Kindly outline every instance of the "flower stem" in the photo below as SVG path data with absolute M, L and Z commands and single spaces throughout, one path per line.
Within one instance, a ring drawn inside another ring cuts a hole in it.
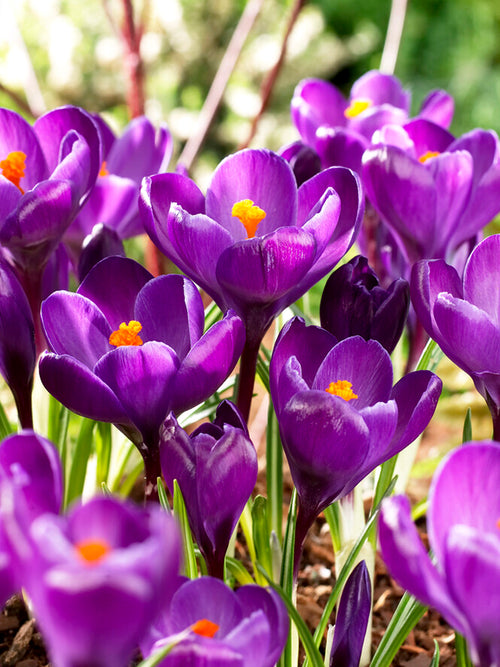
M 254 337 L 250 336 L 247 330 L 247 336 L 244 348 L 241 356 L 238 384 L 237 405 L 244 419 L 248 423 L 253 393 L 258 354 L 262 337 Z
M 159 447 L 157 443 L 152 445 L 150 444 L 142 443 L 139 449 L 144 461 L 145 485 L 145 493 L 144 497 L 145 503 L 155 502 L 159 502 L 159 498 L 157 482 L 159 476 L 161 478 L 161 469 Z
M 295 534 L 294 559 L 293 581 L 296 584 L 298 576 L 300 560 L 304 543 L 308 532 L 319 512 L 315 508 L 305 507 L 299 498 Z

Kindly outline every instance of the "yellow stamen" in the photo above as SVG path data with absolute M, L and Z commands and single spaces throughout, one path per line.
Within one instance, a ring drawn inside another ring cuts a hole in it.
M 89 540 L 80 542 L 75 545 L 75 548 L 80 557 L 89 564 L 95 564 L 101 560 L 111 551 L 111 547 L 106 542 L 99 540 Z
M 2 170 L 2 175 L 11 182 L 24 194 L 24 190 L 20 186 L 20 179 L 24 177 L 25 168 L 26 168 L 25 162 L 27 155 L 21 151 L 13 151 L 15 152 L 10 152 L 4 160 L 0 161 L 0 167 Z
M 213 637 L 219 629 L 219 625 L 216 624 L 207 619 L 201 619 L 192 625 L 190 629 L 195 633 L 199 635 L 204 637 L 213 638 Z
M 347 401 L 358 398 L 358 395 L 352 391 L 352 383 L 348 381 L 344 380 L 339 380 L 335 382 L 331 382 L 329 386 L 326 390 L 329 393 L 335 396 L 338 396 Z
M 140 322 L 132 320 L 127 325 L 124 321 L 120 324 L 119 329 L 112 332 L 109 338 L 109 344 L 116 346 L 124 346 L 128 345 L 137 346 L 144 344 L 138 334 L 142 330 L 142 326 Z
M 500 518 L 499 519 L 498 518 L 496 522 L 496 526 L 499 530 L 500 528 Z
M 101 177 L 104 177 L 109 175 L 109 171 L 107 169 L 107 165 L 106 161 L 103 161 L 98 175 Z
M 429 159 L 440 155 L 440 153 L 436 151 L 427 151 L 418 158 L 419 162 L 424 163 Z
M 247 232 L 247 237 L 251 238 L 255 237 L 255 234 L 260 221 L 266 217 L 266 212 L 260 208 L 250 199 L 244 199 L 234 204 L 232 208 L 232 216 L 238 218 L 245 228 Z
M 343 115 L 347 118 L 352 118 L 356 117 L 374 104 L 370 99 L 357 98 L 352 100 L 349 106 L 345 110 Z

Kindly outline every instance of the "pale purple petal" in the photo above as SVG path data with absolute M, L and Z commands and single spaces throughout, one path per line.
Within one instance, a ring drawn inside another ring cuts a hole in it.
M 422 103 L 418 116 L 429 120 L 447 129 L 450 125 L 454 114 L 454 100 L 445 90 L 434 90 L 428 94 Z
M 402 88 L 401 82 L 394 76 L 382 73 L 376 70 L 371 70 L 358 79 L 352 86 L 350 97 L 352 99 L 368 99 L 375 105 L 380 105 L 386 103 L 404 110 L 408 112 L 410 103 L 410 93 Z
M 464 273 L 464 293 L 463 298 L 488 314 L 493 322 L 500 328 L 500 235 L 495 234 L 486 238 L 479 244 L 471 255 L 466 265 Z

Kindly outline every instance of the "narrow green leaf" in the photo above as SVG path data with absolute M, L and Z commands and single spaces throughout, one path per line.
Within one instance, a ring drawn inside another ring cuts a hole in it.
M 162 478 L 158 476 L 157 481 L 157 486 L 160 506 L 168 513 L 171 514 L 171 510 L 168 499 L 165 487 Z
M 434 371 L 443 357 L 443 353 L 437 344 L 433 339 L 429 339 L 424 349 L 415 370 L 427 370 Z
M 53 442 L 57 449 L 61 459 L 63 472 L 66 470 L 67 448 L 67 435 L 70 412 L 51 395 L 49 395 L 48 429 L 47 438 Z
M 174 480 L 173 503 L 173 512 L 179 524 L 181 531 L 183 545 L 184 559 L 184 570 L 187 577 L 193 579 L 198 577 L 198 571 L 193 542 L 185 505 L 181 490 L 176 479 Z
M 268 508 L 267 512 L 269 525 L 269 533 L 274 530 L 281 544 L 282 540 L 283 512 L 283 452 L 279 432 L 279 427 L 277 418 L 270 398 L 268 412 L 268 418 L 266 436 L 266 476 L 268 500 Z
M 471 441 L 473 439 L 472 432 L 471 412 L 471 408 L 468 406 L 464 421 L 463 430 L 462 441 L 463 443 Z
M 428 502 L 428 498 L 424 498 L 413 506 L 411 513 L 411 517 L 414 522 L 421 518 L 425 516 L 427 512 L 429 503 Z
M 174 649 L 176 645 L 191 634 L 191 630 L 187 629 L 171 638 L 171 642 L 157 651 L 146 659 L 140 662 L 136 667 L 155 667 L 160 664 L 165 657 Z
M 226 568 L 229 573 L 233 576 L 240 585 L 254 584 L 256 583 L 250 574 L 246 569 L 242 563 L 242 562 L 230 556 L 226 556 Z
M 392 661 L 408 635 L 422 617 L 427 608 L 406 592 L 402 598 L 372 659 L 369 667 L 390 667 Z
M 267 510 L 267 499 L 262 496 L 258 495 L 254 500 L 251 511 L 252 519 L 252 533 L 256 554 L 257 560 L 270 576 L 272 576 L 272 565 L 270 545 L 270 539 L 268 527 Z
M 68 506 L 74 500 L 82 495 L 89 458 L 92 451 L 93 432 L 96 422 L 92 420 L 83 418 L 81 424 L 79 434 L 73 454 L 65 492 L 65 506 Z
M 439 667 L 440 650 L 437 642 L 434 638 L 434 644 L 435 648 L 432 660 L 429 667 Z
M 294 554 L 297 511 L 297 493 L 294 487 L 291 497 L 283 546 L 283 551 L 280 576 L 280 584 L 284 595 L 287 596 L 287 608 L 290 604 L 293 607 L 292 601 L 293 597 L 293 587 Z M 292 633 L 290 632 L 280 663 L 280 667 L 291 667 L 295 664 L 294 657 L 294 645 L 292 639 Z M 300 632 L 297 626 L 297 630 Z
M 259 354 L 256 365 L 256 371 L 258 376 L 265 388 L 268 394 L 270 390 L 269 379 L 269 364 L 265 360 L 262 355 Z
M 10 423 L 8 419 L 2 404 L 0 402 L 0 440 L 2 440 L 12 433 L 16 430 L 14 426 Z
M 470 659 L 469 654 L 467 643 L 464 637 L 460 633 L 455 632 L 455 641 L 456 657 L 457 667 L 473 667 Z
M 96 473 L 96 482 L 98 486 L 103 482 L 107 482 L 110 468 L 112 444 L 111 423 L 97 422 L 97 432 L 94 440 L 97 460 Z
M 144 463 L 141 459 L 134 467 L 131 471 L 125 478 L 117 490 L 121 497 L 128 497 L 132 490 L 140 475 L 143 474 L 144 467 Z
M 334 552 L 338 552 L 341 547 L 341 533 L 340 512 L 339 507 L 337 502 L 335 502 L 324 510 L 324 514 L 329 527 L 333 546 Z

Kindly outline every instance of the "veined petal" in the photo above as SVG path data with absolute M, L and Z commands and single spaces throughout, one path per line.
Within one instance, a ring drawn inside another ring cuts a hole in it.
M 376 70 L 372 70 L 367 72 L 356 81 L 354 83 L 351 90 L 350 98 L 369 98 L 374 105 L 389 104 L 407 111 L 409 110 L 411 95 L 409 91 L 404 90 L 398 78 L 392 75 L 386 74 Z
M 31 189 L 40 181 L 47 179 L 49 175 L 49 170 L 43 153 L 34 130 L 24 118 L 15 112 L 8 109 L 2 108 L 0 112 L 0 160 L 5 159 L 10 152 L 22 151 L 26 156 L 26 163 L 25 176 L 21 180 L 20 185 L 25 192 Z
M 323 125 L 334 127 L 347 125 L 344 112 L 348 104 L 341 92 L 334 86 L 328 82 L 320 79 L 309 78 L 303 80 L 296 86 L 291 103 L 291 112 L 293 121 L 305 143 L 314 147 L 315 136 L 317 128 Z
M 473 304 L 478 308 L 487 313 L 493 322 L 500 328 L 500 267 L 498 259 L 500 255 L 500 235 L 495 234 L 484 239 L 472 252 L 466 265 L 464 273 L 464 293 L 463 298 Z

